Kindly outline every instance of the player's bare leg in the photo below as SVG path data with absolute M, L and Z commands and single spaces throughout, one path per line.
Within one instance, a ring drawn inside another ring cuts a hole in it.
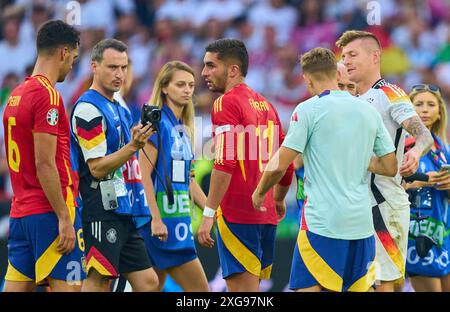
M 259 292 L 259 287 L 260 281 L 259 277 L 249 273 L 250 272 L 244 272 L 235 274 L 234 274 L 226 279 L 226 283 L 227 285 L 228 291 L 233 292 Z
M 403 278 L 398 280 L 394 283 L 394 292 L 403 292 L 403 288 L 405 283 L 405 279 Z
M 31 292 L 35 291 L 36 287 L 35 283 L 32 281 L 10 281 L 6 280 L 4 284 L 3 292 Z
M 53 293 L 54 292 L 80 292 L 82 287 L 82 283 L 81 281 L 75 282 L 68 282 L 64 280 L 60 280 L 51 278 L 47 278 L 50 287 Z
M 394 292 L 394 289 L 395 281 L 380 281 L 382 282 L 378 285 L 377 286 L 375 291 L 378 292 Z
M 110 292 L 110 281 L 108 277 L 103 276 L 99 273 L 93 268 L 91 268 L 86 279 L 83 283 L 81 291 L 84 292 Z
M 441 282 L 442 292 L 450 292 L 450 274 L 447 275 L 440 278 Z
M 161 292 L 163 290 L 167 276 L 168 274 L 166 270 L 161 270 L 154 268 L 155 273 L 156 272 L 158 279 L 158 287 L 157 291 Z
M 123 274 L 130 284 L 134 292 L 154 292 L 158 291 L 159 282 L 158 277 L 153 268 L 149 268 L 147 269 Z
M 416 292 L 442 292 L 441 282 L 441 278 L 436 278 L 420 276 L 413 276 L 415 277 L 410 277 L 410 280 L 413 287 Z
M 210 291 L 207 279 L 200 262 L 198 258 L 179 266 L 174 267 L 167 270 L 170 275 L 185 292 L 206 292 Z

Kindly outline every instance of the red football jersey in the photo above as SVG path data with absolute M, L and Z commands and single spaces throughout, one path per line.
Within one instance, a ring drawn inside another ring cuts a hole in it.
M 64 197 L 68 205 L 74 205 L 73 195 L 74 189 L 74 181 L 71 169 L 70 154 L 70 128 L 63 101 L 59 93 L 52 86 L 46 77 L 39 75 L 27 78 L 23 83 L 13 90 L 8 100 L 3 116 L 4 134 L 9 171 L 14 195 L 12 201 L 10 217 L 22 217 L 30 215 L 49 212 L 53 210 L 37 178 L 35 162 L 33 133 L 36 132 L 53 134 L 57 136 L 57 147 L 55 159 Z
M 223 215 L 228 222 L 247 224 L 277 224 L 277 220 L 272 189 L 267 194 L 263 206 L 267 208 L 267 212 L 259 212 L 253 208 L 251 197 L 261 178 L 264 170 L 270 158 L 278 149 L 284 139 L 284 135 L 278 115 L 273 106 L 265 98 L 248 87 L 245 83 L 241 83 L 214 101 L 212 113 L 213 132 L 215 141 L 215 155 L 214 168 L 232 174 L 230 185 L 220 205 Z

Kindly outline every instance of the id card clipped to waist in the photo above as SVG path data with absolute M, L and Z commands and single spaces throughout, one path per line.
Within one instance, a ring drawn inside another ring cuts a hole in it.
M 116 210 L 118 207 L 118 202 L 115 188 L 114 181 L 112 180 L 107 180 L 105 181 L 100 181 L 99 183 L 102 200 L 104 210 L 108 211 L 112 210 Z
M 105 210 L 107 211 L 112 210 L 116 210 L 118 207 L 118 197 L 127 196 L 127 191 L 122 172 L 121 172 L 120 168 L 116 170 L 112 178 L 112 179 L 101 181 L 99 183 L 104 211 Z

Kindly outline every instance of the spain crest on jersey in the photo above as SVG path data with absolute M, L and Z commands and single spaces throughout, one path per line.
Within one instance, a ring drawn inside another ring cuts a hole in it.
M 53 108 L 49 110 L 47 114 L 47 121 L 49 125 L 54 126 L 58 123 L 58 110 L 55 108 Z

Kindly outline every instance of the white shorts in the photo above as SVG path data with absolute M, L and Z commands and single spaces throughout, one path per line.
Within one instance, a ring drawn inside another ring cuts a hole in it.
M 373 215 L 373 219 L 376 235 L 376 277 L 377 281 L 393 281 L 404 277 L 407 251 L 409 227 L 410 221 L 410 210 L 409 205 L 399 208 L 394 208 L 386 201 L 376 206 L 372 207 Z

